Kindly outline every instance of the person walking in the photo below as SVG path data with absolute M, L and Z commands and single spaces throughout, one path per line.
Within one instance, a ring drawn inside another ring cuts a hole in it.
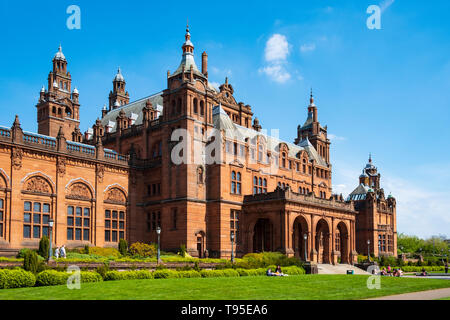
M 61 245 L 63 246 L 60 248 L 60 254 L 61 258 L 66 258 L 66 254 L 65 245 Z
M 55 252 L 54 254 L 56 259 L 58 259 L 60 254 L 60 248 L 58 247 L 56 247 Z
M 445 273 L 448 274 L 448 260 L 445 264 Z

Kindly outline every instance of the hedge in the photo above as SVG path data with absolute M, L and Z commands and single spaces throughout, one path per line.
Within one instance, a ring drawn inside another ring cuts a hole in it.
M 166 269 L 168 270 L 157 270 L 153 272 L 153 275 L 154 279 L 159 279 L 176 278 L 180 278 L 180 272 L 174 271 L 175 270 L 170 270 Z
M 55 270 L 47 270 L 38 274 L 36 278 L 36 286 L 52 286 L 63 285 L 67 284 L 67 282 L 71 274 L 66 272 L 59 272 Z M 100 274 L 95 272 L 91 272 L 81 271 L 80 273 L 81 279 L 81 283 L 95 282 L 99 282 L 103 280 Z
M 0 289 L 7 289 L 16 288 L 31 287 L 35 285 L 36 279 L 35 275 L 31 272 L 26 271 L 22 269 L 15 269 L 11 270 L 7 269 L 0 269 Z
M 139 270 L 137 271 L 126 271 L 122 272 L 116 271 L 111 271 L 107 272 L 105 277 L 104 279 L 105 281 L 124 280 L 146 279 L 153 279 L 153 274 L 151 271 L 145 270 Z
M 188 271 L 178 271 L 180 278 L 198 278 L 202 277 L 200 272 L 194 270 L 190 270 Z
M 404 266 L 399 268 L 405 272 L 422 272 L 423 268 L 424 269 L 428 272 L 439 271 L 445 271 L 445 268 L 442 266 Z M 395 267 L 391 267 L 391 270 L 395 269 Z

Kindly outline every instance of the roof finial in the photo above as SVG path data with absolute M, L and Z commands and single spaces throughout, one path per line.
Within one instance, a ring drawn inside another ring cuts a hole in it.
M 369 163 L 372 163 L 372 156 L 370 152 L 369 155 Z
M 310 105 L 313 106 L 314 105 L 314 101 L 313 90 L 311 87 L 310 100 Z

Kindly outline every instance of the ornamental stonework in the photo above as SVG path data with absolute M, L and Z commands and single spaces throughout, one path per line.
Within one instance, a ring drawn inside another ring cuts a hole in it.
M 12 156 L 12 164 L 14 169 L 19 170 L 22 168 L 22 167 L 23 150 L 22 149 L 14 148 L 13 147 Z
M 57 170 L 58 174 L 60 177 L 64 177 L 66 172 L 66 159 L 64 158 L 58 158 L 57 165 Z
M 72 199 L 83 200 L 91 200 L 92 196 L 91 197 L 91 193 L 87 186 L 84 186 L 86 185 L 80 183 L 76 183 L 70 188 L 70 192 L 68 196 L 68 197 Z
M 41 177 L 32 177 L 26 184 L 25 191 L 36 193 L 50 194 L 51 192 L 51 188 L 47 181 L 43 178 Z
M 97 168 L 97 177 L 99 182 L 102 183 L 103 183 L 104 176 L 105 172 L 105 166 L 103 165 L 98 165 Z
M 109 190 L 106 199 L 108 201 L 114 202 L 117 203 L 126 203 L 126 198 L 123 192 L 120 190 L 116 188 Z

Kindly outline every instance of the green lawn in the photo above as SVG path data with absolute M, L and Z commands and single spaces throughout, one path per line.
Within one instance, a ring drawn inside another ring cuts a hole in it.
M 216 299 L 221 300 L 297 300 L 336 299 L 361 299 L 373 297 L 450 287 L 450 280 L 396 278 L 392 277 L 381 278 L 381 290 L 369 290 L 366 286 L 367 276 L 349 275 L 301 275 L 303 276 L 280 277 L 250 277 L 228 278 L 204 278 L 182 279 L 115 281 L 81 284 L 81 290 L 69 290 L 64 286 L 0 290 L 0 300 L 14 299 L 35 300 L 110 300 L 206 300 Z

